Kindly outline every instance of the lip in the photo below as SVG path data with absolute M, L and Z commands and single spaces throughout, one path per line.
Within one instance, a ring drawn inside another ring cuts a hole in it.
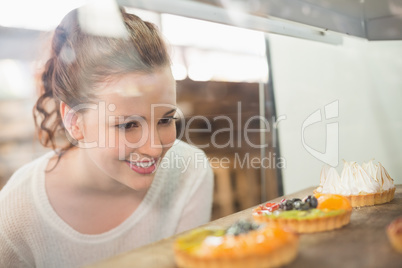
M 140 174 L 151 174 L 155 172 L 158 164 L 158 160 L 160 159 L 153 159 L 150 161 L 135 161 L 131 162 L 126 160 L 126 164 L 134 171 Z

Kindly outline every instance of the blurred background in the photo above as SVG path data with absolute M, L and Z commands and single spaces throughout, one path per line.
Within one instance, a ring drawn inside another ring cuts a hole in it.
M 338 123 L 337 170 L 342 171 L 343 160 L 362 162 L 373 158 L 383 164 L 398 185 L 402 182 L 402 104 L 402 40 L 373 41 L 345 35 L 340 44 L 331 44 L 232 26 L 170 14 L 131 7 L 129 11 L 158 25 L 171 48 L 174 75 L 177 81 L 178 105 L 185 115 L 185 126 L 178 124 L 177 128 L 205 129 L 204 133 L 199 131 L 178 137 L 203 149 L 210 159 L 225 161 L 230 159 L 224 168 L 214 167 L 215 187 L 213 218 L 218 218 L 255 205 L 278 196 L 319 184 L 321 167 L 325 164 L 307 151 L 306 146 L 322 153 L 326 151 L 326 125 L 332 123 Z M 15 170 L 48 150 L 41 147 L 35 137 L 32 110 L 38 94 L 36 83 L 40 69 L 46 59 L 46 50 L 51 32 L 70 10 L 81 5 L 86 1 L 13 1 L 0 3 L 0 188 L 4 185 Z M 337 117 L 326 120 L 324 115 L 322 120 L 303 129 L 303 124 L 309 116 L 318 110 L 324 112 L 324 107 L 333 102 L 337 103 Z M 268 159 L 264 166 L 236 165 L 236 156 L 240 159 Z M 267 131 L 260 131 L 267 128 L 259 118 L 265 118 L 270 127 Z M 250 131 L 246 138 L 243 131 L 246 126 Z M 263 149 L 252 145 L 265 144 Z M 231 140 L 237 141 L 232 145 L 228 145 Z

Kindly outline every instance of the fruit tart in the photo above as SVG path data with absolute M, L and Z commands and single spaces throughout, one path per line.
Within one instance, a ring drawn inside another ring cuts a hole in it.
M 174 253 L 176 262 L 179 267 L 186 267 L 199 268 L 203 267 L 214 268 L 241 268 L 245 267 L 252 268 L 275 267 L 284 265 L 290 263 L 296 258 L 298 251 L 298 236 L 294 233 L 283 228 L 277 225 L 267 224 L 259 224 L 248 221 L 240 221 L 227 228 L 199 228 L 188 232 L 177 238 L 174 243 Z
M 284 199 L 279 203 L 268 203 L 253 209 L 253 216 L 256 221 L 259 222 L 275 223 L 289 228 L 298 233 L 311 233 L 331 230 L 339 228 L 349 223 L 352 210 L 351 205 L 347 198 L 339 195 L 325 194 L 317 194 L 316 196 L 310 195 L 302 200 L 298 198 L 288 199 L 289 200 Z
M 402 217 L 400 217 L 394 220 L 388 225 L 386 230 L 388 238 L 395 250 L 402 254 Z
M 334 168 L 328 166 L 324 166 L 321 172 L 320 186 L 314 191 L 315 193 L 334 194 L 342 195 L 348 198 L 351 203 L 352 207 L 357 207 L 370 206 L 385 203 L 390 201 L 394 198 L 395 188 L 393 180 L 383 166 L 379 163 L 374 166 L 372 159 L 367 163 L 363 163 L 361 166 L 355 162 L 344 162 L 344 166 L 340 177 Z

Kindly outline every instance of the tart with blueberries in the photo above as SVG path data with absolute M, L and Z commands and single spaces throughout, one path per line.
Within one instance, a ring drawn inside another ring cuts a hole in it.
M 240 221 L 227 228 L 199 228 L 188 232 L 177 238 L 174 243 L 174 254 L 177 265 L 182 268 L 187 267 L 199 268 L 204 267 L 212 268 L 216 267 L 223 268 L 241 268 L 245 267 L 252 268 L 276 267 L 288 264 L 296 258 L 298 251 L 298 235 L 277 225 L 269 224 L 259 224 L 247 221 Z
M 287 200 L 283 199 L 280 203 L 268 203 L 264 205 L 261 205 L 253 210 L 253 217 L 258 222 L 276 223 L 289 228 L 298 233 L 311 233 L 331 230 L 339 228 L 349 223 L 352 211 L 352 207 L 348 199 L 340 195 L 325 194 L 316 196 L 310 195 L 302 200 L 297 198 Z

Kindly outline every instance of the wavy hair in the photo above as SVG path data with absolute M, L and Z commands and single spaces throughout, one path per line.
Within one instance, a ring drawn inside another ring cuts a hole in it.
M 83 30 L 79 21 L 79 15 L 80 9 L 75 9 L 66 15 L 54 32 L 51 43 L 50 57 L 46 63 L 41 78 L 41 94 L 34 107 L 33 114 L 38 138 L 42 145 L 56 150 L 60 158 L 64 152 L 76 145 L 65 130 L 59 108 L 61 100 L 73 109 L 77 105 L 90 102 L 96 100 L 96 93 L 95 89 L 97 85 L 128 73 L 137 72 L 149 73 L 159 67 L 170 66 L 170 60 L 167 49 L 162 37 L 155 25 L 144 21 L 137 16 L 120 9 L 122 19 L 129 37 L 119 38 L 91 35 Z

